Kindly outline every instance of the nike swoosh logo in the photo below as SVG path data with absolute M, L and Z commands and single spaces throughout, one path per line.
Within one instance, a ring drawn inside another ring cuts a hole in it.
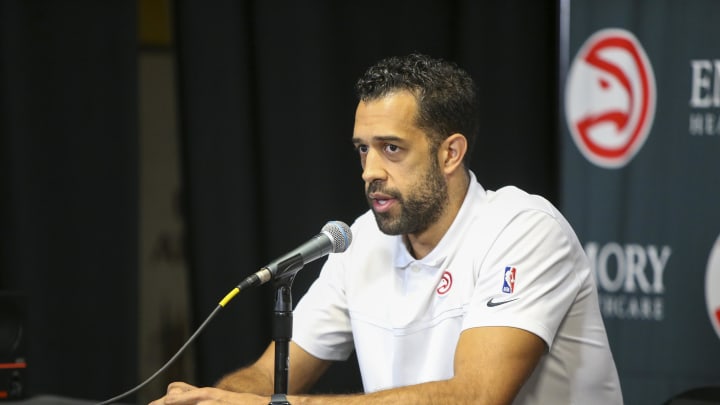
M 493 307 L 501 305 L 517 300 L 518 298 L 502 301 L 493 301 L 494 298 L 490 298 L 492 299 L 488 300 L 486 305 L 489 307 Z

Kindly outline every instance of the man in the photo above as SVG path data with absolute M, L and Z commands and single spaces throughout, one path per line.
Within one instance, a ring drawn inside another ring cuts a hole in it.
M 484 190 L 466 165 L 478 128 L 476 95 L 471 77 L 453 64 L 419 55 L 383 60 L 366 72 L 357 85 L 360 100 L 356 112 L 353 141 L 360 158 L 370 210 L 352 223 L 353 243 L 345 253 L 330 255 L 319 277 L 294 311 L 294 330 L 290 350 L 290 403 L 295 404 L 584 404 L 622 404 L 620 386 L 604 328 L 589 263 L 575 235 L 561 214 L 547 201 L 510 186 L 494 192 Z M 267 404 L 273 391 L 274 349 L 272 344 L 255 364 L 224 377 L 215 388 L 198 388 L 174 382 L 157 404 L 216 403 Z M 332 361 L 346 359 L 355 349 L 363 377 L 364 394 L 337 396 L 295 396 L 311 387 Z

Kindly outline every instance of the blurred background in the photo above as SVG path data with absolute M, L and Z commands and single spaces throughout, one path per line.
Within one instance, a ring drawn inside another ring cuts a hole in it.
M 165 363 L 221 300 L 243 277 L 319 232 L 327 220 L 351 221 L 366 210 L 360 166 L 350 142 L 355 108 L 354 81 L 368 66 L 387 56 L 420 52 L 453 60 L 470 72 L 480 88 L 482 133 L 473 154 L 472 169 L 488 190 L 511 184 L 544 196 L 565 211 L 601 271 L 604 312 L 628 404 L 655 404 L 691 387 L 719 383 L 720 338 L 705 310 L 720 293 L 720 269 L 705 264 L 719 230 L 720 136 L 716 126 L 713 86 L 720 88 L 716 21 L 720 18 L 720 3 L 709 1 L 622 1 L 518 0 L 309 1 L 73 0 L 1 0 L 0 7 L 0 365 L 0 392 L 10 399 L 46 395 L 102 401 L 133 387 Z M 563 111 L 565 78 L 575 53 L 592 32 L 606 26 L 636 27 L 660 82 L 678 83 L 676 107 L 657 108 L 656 117 L 676 116 L 684 140 L 693 135 L 691 147 L 674 137 L 659 149 L 649 139 L 628 167 L 609 171 L 585 159 L 571 138 Z M 257 357 L 270 341 L 273 290 L 267 285 L 236 296 L 181 358 L 127 403 L 144 403 L 161 395 L 172 380 L 208 385 Z M 362 390 L 355 359 L 335 365 L 315 390 L 321 392 L 352 392 Z M 710 128 L 688 136 L 687 111 L 694 76 L 690 60 L 710 60 L 696 69 L 698 98 L 711 100 L 696 128 Z M 684 194 L 677 200 L 703 202 L 686 209 L 699 219 L 676 226 L 665 221 L 675 211 L 662 202 L 671 193 Z M 292 293 L 297 302 L 318 273 L 321 263 L 312 263 L 297 275 Z M 699 44 L 699 54 L 674 57 L 681 66 L 672 71 L 672 51 L 652 53 L 654 49 L 685 49 L 688 41 Z M 655 225 L 648 240 L 633 234 L 646 223 L 627 224 L 636 212 Z M 704 243 L 694 255 L 675 260 L 683 244 Z M 693 355 L 663 356 L 679 346 L 694 348 Z M 685 284 L 676 301 L 669 302 L 671 286 Z M 614 286 L 638 283 L 639 289 L 618 291 Z M 668 329 L 677 330 L 668 339 L 653 340 Z M 641 297 L 643 282 L 658 287 Z M 673 318 L 694 320 L 676 329 Z M 652 194 L 635 185 L 649 183 L 654 187 Z M 663 37 L 663 27 L 683 34 Z M 665 169 L 649 170 L 640 159 Z

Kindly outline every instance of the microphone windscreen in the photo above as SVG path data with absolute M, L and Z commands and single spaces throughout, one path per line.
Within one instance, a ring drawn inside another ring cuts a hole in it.
M 322 229 L 322 231 L 330 234 L 333 241 L 333 246 L 332 253 L 340 253 L 346 250 L 352 241 L 352 235 L 351 230 L 348 225 L 340 221 L 329 221 Z

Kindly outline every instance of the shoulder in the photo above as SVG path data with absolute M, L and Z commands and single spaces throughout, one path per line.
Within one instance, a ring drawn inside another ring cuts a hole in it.
M 480 204 L 486 209 L 498 213 L 517 214 L 524 211 L 535 210 L 543 212 L 553 217 L 557 216 L 558 212 L 556 208 L 546 199 L 542 196 L 531 194 L 515 186 L 506 186 L 494 191 L 488 191 Z
M 385 235 L 378 227 L 373 212 L 368 210 L 354 220 L 350 226 L 353 241 L 348 250 L 349 254 L 344 256 L 351 256 L 353 251 L 358 251 L 367 252 L 367 249 L 375 249 L 386 248 L 389 246 L 394 246 L 394 244 L 389 243 L 393 236 Z
M 465 236 L 465 242 L 476 246 L 480 245 L 491 246 L 497 243 L 498 238 L 508 239 L 512 243 L 528 243 L 530 239 L 542 239 L 554 235 L 553 240 L 557 241 L 563 245 L 577 238 L 569 224 L 558 210 L 546 199 L 538 195 L 531 194 L 515 186 L 507 186 L 494 191 L 487 191 L 481 190 L 471 197 L 466 212 L 458 225 L 458 231 Z
M 374 230 L 379 230 L 375 221 L 374 216 L 371 210 L 368 210 L 354 220 L 351 227 L 354 231 L 370 232 Z
M 542 218 L 544 222 L 563 222 L 562 216 L 556 208 L 547 200 L 541 196 L 530 194 L 516 186 L 506 186 L 494 191 L 490 190 L 486 191 L 479 187 L 469 199 L 462 210 L 460 222 L 465 222 L 466 231 L 496 234 L 501 232 L 510 224 L 529 215 L 538 218 Z
M 378 227 L 373 214 L 371 210 L 368 210 L 353 221 L 350 227 L 351 229 L 354 241 L 368 238 L 372 238 L 378 235 L 382 235 L 382 233 Z

